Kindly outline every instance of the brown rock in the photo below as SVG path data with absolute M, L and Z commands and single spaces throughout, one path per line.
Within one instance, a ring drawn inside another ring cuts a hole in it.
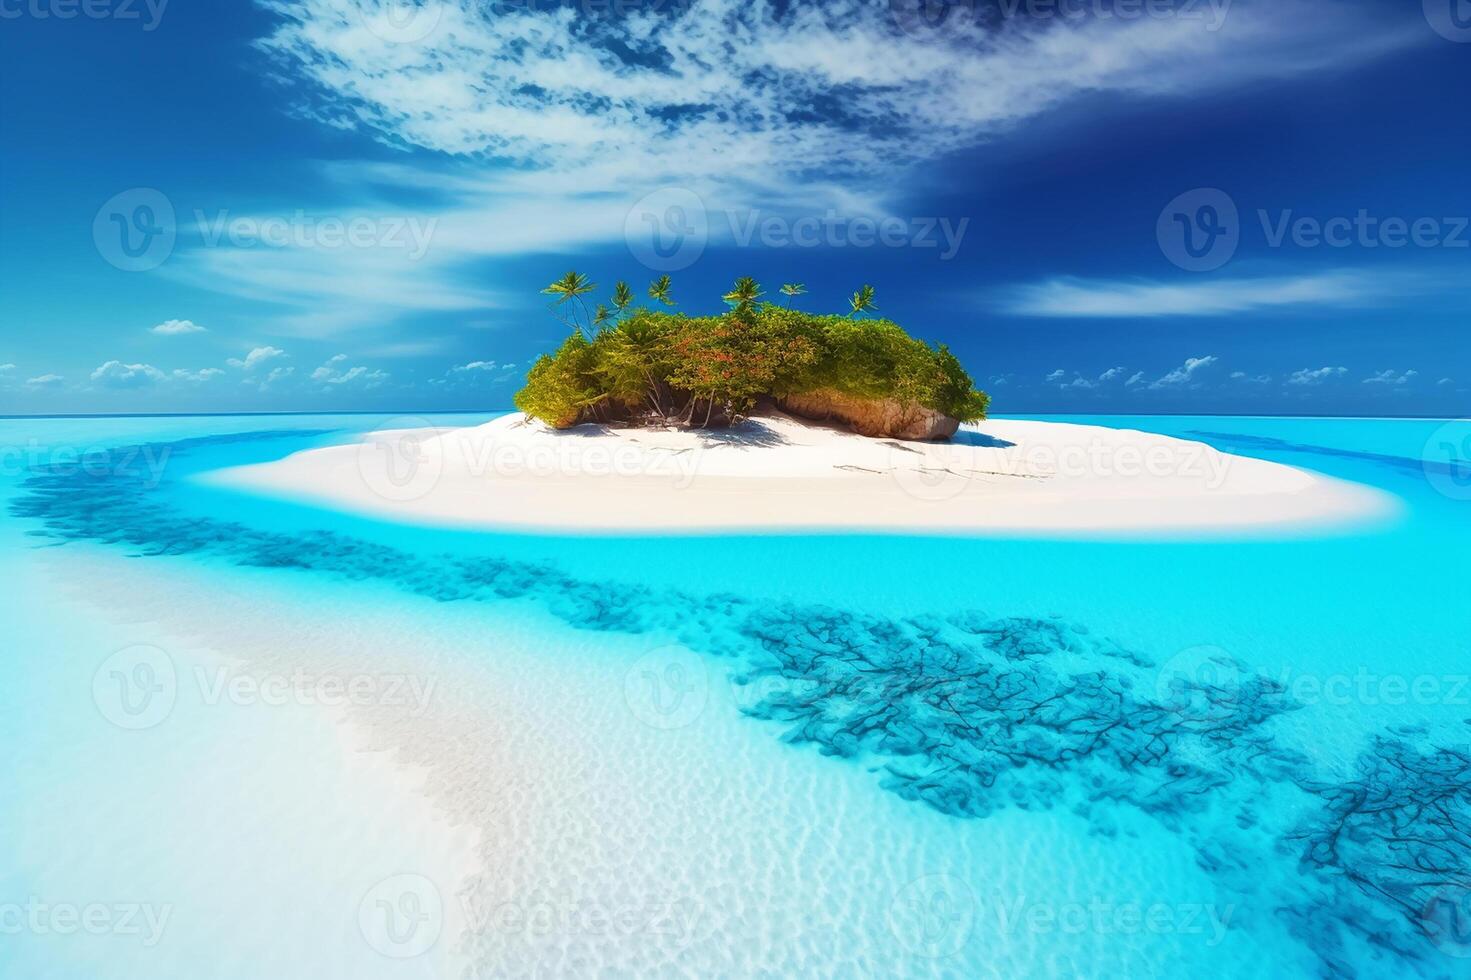
M 821 390 L 777 399 L 778 406 L 789 414 L 816 421 L 835 421 L 845 424 L 859 434 L 870 437 L 881 437 L 920 441 L 949 439 L 959 430 L 958 420 L 933 409 L 892 399 L 865 399 L 847 395 L 833 390 Z

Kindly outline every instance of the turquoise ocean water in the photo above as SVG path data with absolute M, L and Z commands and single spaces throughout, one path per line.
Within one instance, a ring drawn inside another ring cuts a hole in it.
M 1471 422 L 1181 417 L 1066 419 L 1160 432 L 1382 488 L 1404 503 L 1395 521 L 1360 530 L 1197 539 L 853 535 L 549 536 L 408 527 L 208 486 L 200 474 L 351 439 L 386 420 L 359 416 L 0 420 L 0 550 L 9 650 L 0 721 L 13 769 L 0 815 L 0 975 L 30 977 L 567 975 L 1200 976 L 1471 977 L 1471 577 Z M 221 677 L 310 688 L 284 705 Z M 332 700 L 317 683 L 325 676 L 360 681 L 362 697 Z M 478 425 L 485 416 L 439 416 L 435 425 Z

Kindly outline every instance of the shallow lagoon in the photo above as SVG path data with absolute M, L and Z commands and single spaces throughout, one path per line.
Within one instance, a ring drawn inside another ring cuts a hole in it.
M 1464 456 L 1471 425 L 1423 421 L 1134 417 L 1079 420 L 1162 432 L 1384 488 L 1406 502 L 1399 521 L 1347 534 L 1195 541 L 864 536 L 552 537 L 410 528 L 204 487 L 194 475 L 348 438 L 383 418 L 20 419 L 0 423 L 7 455 L 3 549 L 15 642 L 3 724 L 17 760 L 16 794 L 0 816 L 0 902 L 171 911 L 160 936 L 25 926 L 0 952 L 17 975 L 54 976 L 254 975 L 266 969 L 348 976 L 597 972 L 984 976 L 1253 975 L 1459 976 L 1468 969 L 1471 777 L 1464 554 L 1471 535 Z M 165 716 L 141 728 L 120 724 L 96 678 L 162 665 L 176 678 Z M 275 704 L 221 687 L 221 671 L 261 682 L 304 676 L 307 695 Z M 394 678 L 434 691 L 428 701 L 388 696 Z M 361 685 L 366 698 L 329 697 L 324 677 Z M 91 447 L 109 447 L 106 467 L 69 465 Z

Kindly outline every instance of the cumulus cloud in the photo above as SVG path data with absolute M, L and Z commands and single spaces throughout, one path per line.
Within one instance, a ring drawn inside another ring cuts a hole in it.
M 1321 368 L 1311 369 L 1302 369 L 1294 372 L 1287 380 L 1288 384 L 1303 386 L 1313 386 L 1321 384 L 1327 380 L 1341 376 L 1347 373 L 1347 368 L 1340 366 L 1326 366 Z
M 40 376 L 31 378 L 26 381 L 27 385 L 39 388 L 47 388 L 56 387 L 63 383 L 64 379 L 62 376 L 54 374 L 45 374 Z
M 130 389 L 148 387 L 165 380 L 167 376 L 161 371 L 148 364 L 126 364 L 116 360 L 111 360 L 96 368 L 89 377 L 92 382 L 109 388 Z
M 1377 373 L 1363 380 L 1363 384 L 1370 384 L 1392 386 L 1402 386 L 1407 384 L 1419 374 L 1413 369 L 1402 372 L 1389 369 Z
M 252 372 L 262 364 L 285 355 L 284 351 L 272 346 L 264 346 L 253 348 L 244 359 L 228 359 L 227 364 L 232 367 L 248 372 Z
M 1240 381 L 1252 384 L 1266 384 L 1272 382 L 1272 376 L 1267 374 L 1260 374 L 1254 376 L 1242 371 L 1231 372 L 1230 379 Z
M 331 386 L 338 386 L 359 383 L 366 387 L 376 387 L 389 380 L 390 376 L 387 372 L 370 369 L 365 366 L 357 366 L 346 368 L 341 367 L 347 359 L 346 355 L 340 354 L 332 357 L 324 364 L 313 371 L 310 377 L 312 381 Z
M 177 369 L 172 372 L 172 377 L 177 380 L 194 383 L 202 383 L 225 374 L 224 370 L 217 368 L 204 368 L 197 371 L 191 371 L 183 369 Z
M 150 332 L 161 335 L 170 336 L 206 332 L 206 328 L 186 319 L 172 319 L 152 327 Z
M 1167 373 L 1150 384 L 1150 388 L 1157 389 L 1192 387 L 1198 384 L 1196 377 L 1197 373 L 1217 363 L 1218 358 L 1212 354 L 1207 356 L 1187 358 L 1181 366 Z

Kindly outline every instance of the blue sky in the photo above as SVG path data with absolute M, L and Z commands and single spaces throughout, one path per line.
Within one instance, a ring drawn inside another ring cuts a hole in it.
M 573 266 L 604 286 L 671 273 L 682 309 L 708 313 L 736 275 L 807 284 L 806 309 L 840 311 L 858 284 L 875 284 L 881 310 L 921 337 L 951 345 L 1003 412 L 1191 412 L 1466 415 L 1471 399 L 1471 184 L 1464 176 L 1471 143 L 1471 3 L 1360 3 L 1325 0 L 976 0 L 917 8 L 919 0 L 764 3 L 748 0 L 458 0 L 454 2 L 115 0 L 0 0 L 0 413 L 495 409 L 506 407 L 529 361 L 564 333 L 537 291 Z

